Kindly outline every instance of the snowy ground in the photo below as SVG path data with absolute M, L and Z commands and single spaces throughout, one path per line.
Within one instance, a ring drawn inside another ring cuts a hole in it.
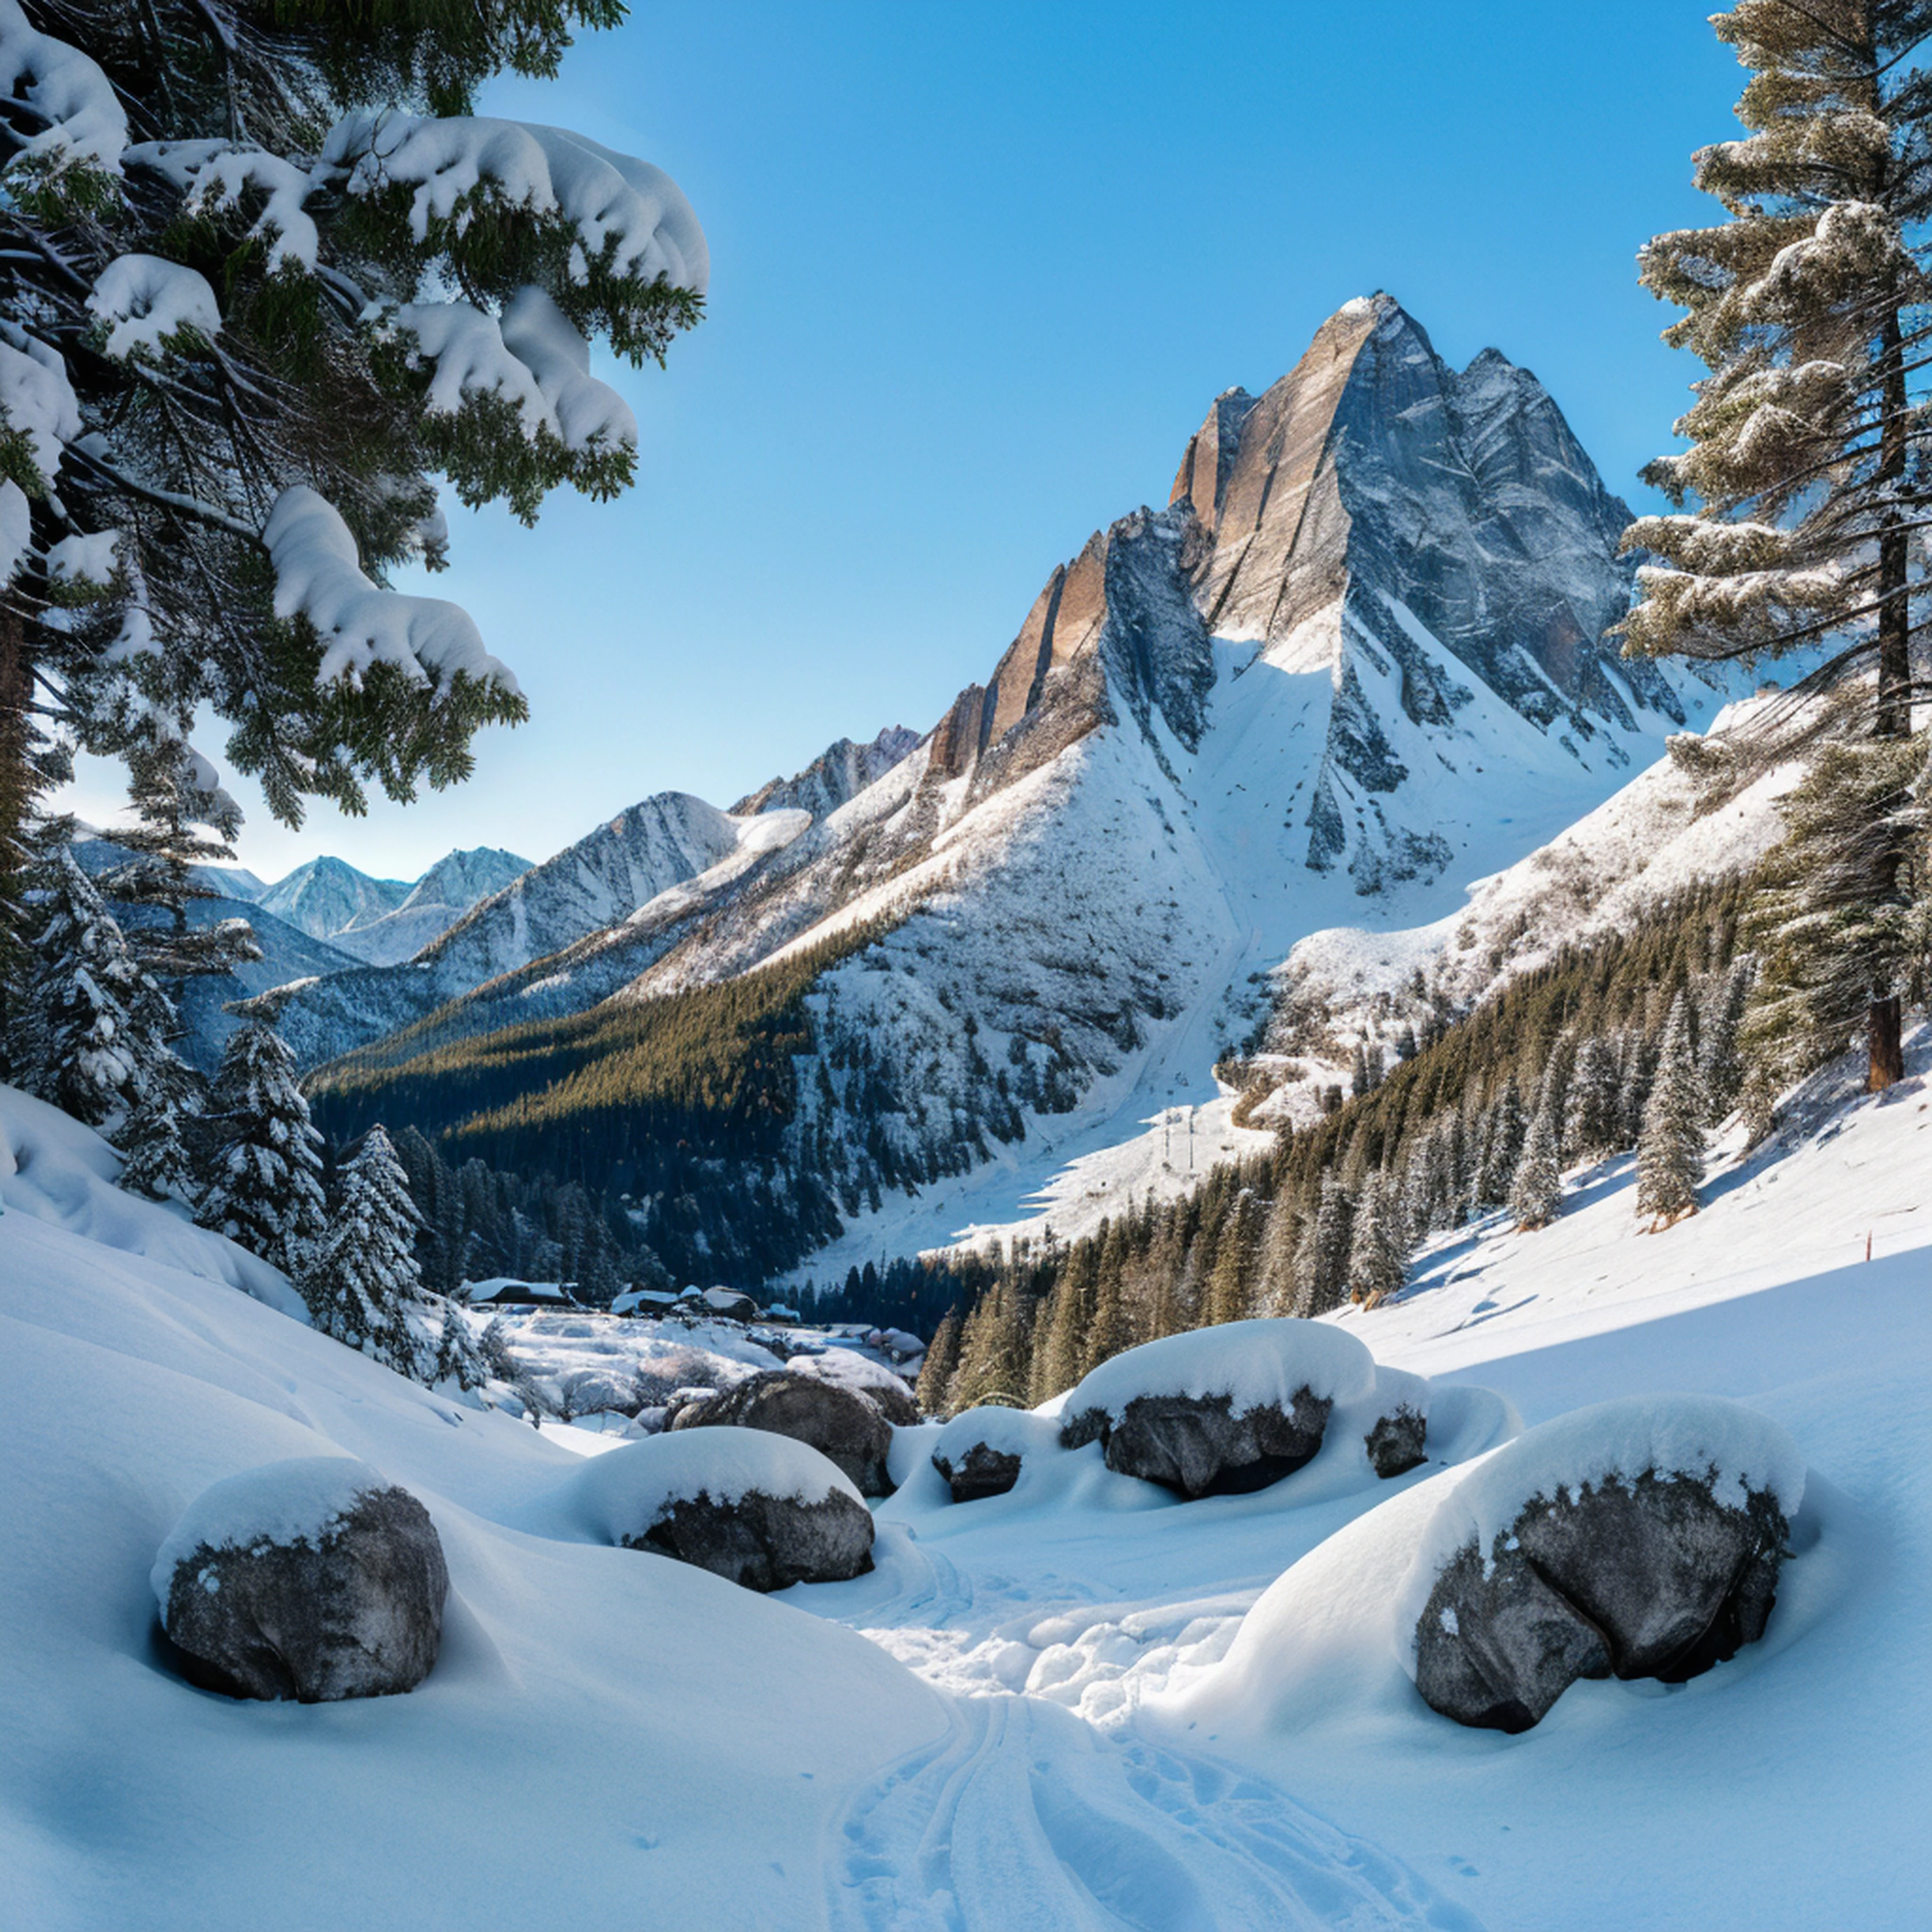
M 458 1409 L 308 1331 L 226 1245 L 114 1193 L 100 1144 L 44 1108 L 0 1094 L 0 1353 L 12 1373 L 0 1434 L 10 1478 L 0 1586 L 0 1923 L 29 1928 L 465 1927 L 494 1924 L 864 1928 L 1430 1927 L 1570 1932 L 1690 1926 L 1780 1932 L 1924 1924 L 1918 1840 L 1932 1780 L 1932 1681 L 1922 1607 L 1932 1588 L 1932 1422 L 1923 1395 L 1932 1362 L 1932 1099 L 1922 1040 L 1904 1087 L 1801 1126 L 1766 1156 L 1718 1162 L 1704 1214 L 1660 1235 L 1639 1232 L 1622 1166 L 1580 1176 L 1564 1219 L 1532 1237 L 1490 1226 L 1442 1245 L 1402 1299 L 1346 1322 L 1383 1361 L 1437 1378 L 1430 1466 L 1376 1484 L 1347 1444 L 1261 1495 L 1185 1504 L 1103 1469 L 1096 1448 L 1050 1456 L 1007 1498 L 954 1506 L 925 1465 L 926 1431 L 903 1431 L 872 1576 L 760 1599 L 676 1564 L 586 1541 L 556 1505 L 580 1459 L 509 1417 Z M 1613 1395 L 1676 1389 L 1734 1396 L 1789 1429 L 1812 1472 L 1767 1639 L 1688 1687 L 1582 1684 L 1523 1737 L 1462 1730 L 1423 1706 L 1397 1661 L 1388 1602 L 1434 1488 L 1510 1430 Z M 423 1498 L 442 1536 L 454 1584 L 441 1660 L 410 1696 L 308 1708 L 236 1704 L 185 1685 L 158 1654 L 147 1570 L 182 1509 L 210 1482 L 269 1460 L 334 1452 L 364 1458 Z

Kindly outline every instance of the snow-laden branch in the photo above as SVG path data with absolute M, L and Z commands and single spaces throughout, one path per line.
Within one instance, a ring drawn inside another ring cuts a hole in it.
M 82 426 L 80 406 L 61 354 L 14 322 L 0 318 L 0 425 L 24 438 L 41 488 L 51 486 L 64 446 L 79 436 Z M 23 487 L 34 488 L 35 478 L 20 478 Z
M 500 320 L 464 302 L 404 305 L 386 313 L 382 322 L 412 339 L 417 355 L 435 365 L 425 401 L 435 414 L 454 414 L 468 397 L 493 394 L 516 410 L 525 435 L 532 440 L 547 434 L 574 453 L 600 443 L 636 446 L 638 434 L 634 414 L 619 393 L 590 374 L 587 341 L 544 290 L 531 286 L 523 290 L 509 304 Z
M 363 111 L 346 118 L 332 131 L 324 148 L 324 162 L 348 170 L 347 192 L 370 197 L 398 185 L 412 189 L 410 226 L 419 244 L 481 194 L 535 215 L 560 217 L 577 232 L 571 273 L 580 282 L 608 251 L 610 274 L 648 282 L 662 277 L 673 286 L 703 294 L 708 284 L 708 248 L 694 214 L 679 188 L 661 170 L 561 129 L 488 117 L 430 118 Z
M 40 33 L 30 25 L 16 0 L 0 0 L 0 98 L 25 102 L 45 124 L 21 145 L 20 157 L 59 170 L 74 164 L 95 166 L 110 175 L 117 173 L 129 134 L 126 117 L 110 81 L 95 62 L 74 46 Z
M 386 591 L 363 574 L 353 536 L 337 510 L 314 489 L 302 484 L 282 492 L 261 535 L 277 575 L 274 608 L 278 617 L 305 617 L 323 640 L 323 656 L 316 675 L 319 686 L 344 679 L 358 685 L 367 671 L 380 664 L 392 665 L 416 683 L 445 686 L 459 676 L 490 684 L 514 696 L 518 688 L 510 670 L 488 652 L 470 614 L 452 602 Z
M 221 314 L 214 290 L 200 272 L 162 257 L 130 253 L 117 256 L 104 268 L 87 300 L 86 308 L 108 329 L 104 352 L 110 359 L 125 361 L 142 353 L 160 353 L 185 329 L 211 341 L 221 329 Z
M 184 211 L 190 214 L 222 212 L 241 205 L 244 193 L 251 189 L 262 196 L 264 206 L 249 232 L 252 237 L 272 238 L 267 264 L 272 273 L 291 263 L 313 272 L 317 262 L 320 243 L 316 224 L 304 206 L 317 179 L 309 171 L 283 158 L 256 147 L 217 139 L 140 143 L 125 150 L 124 164 L 158 174 L 183 193 Z

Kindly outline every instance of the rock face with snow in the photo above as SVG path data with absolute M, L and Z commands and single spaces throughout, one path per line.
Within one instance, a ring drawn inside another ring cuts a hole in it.
M 1226 393 L 1189 445 L 1168 504 L 1118 519 L 1052 574 L 983 682 L 969 684 L 918 746 L 836 747 L 794 782 L 746 799 L 734 855 L 634 912 L 580 906 L 570 943 L 545 953 L 568 920 L 495 952 L 472 943 L 505 915 L 490 902 L 400 975 L 326 981 L 296 1003 L 286 1028 L 310 1062 L 438 1012 L 433 1023 L 365 1054 L 427 1083 L 462 1077 L 428 1063 L 438 1047 L 516 1022 L 648 1000 L 735 978 L 778 956 L 865 931 L 864 956 L 827 964 L 803 1006 L 808 1041 L 786 1115 L 787 1201 L 801 1202 L 794 1257 L 892 1189 L 922 1190 L 932 1217 L 913 1239 L 933 1246 L 982 1216 L 949 1210 L 940 1182 L 992 1170 L 998 1150 L 1025 1142 L 1032 1162 L 1055 1139 L 1144 1138 L 1149 1116 L 1219 1099 L 1208 1070 L 1251 1031 L 1255 978 L 1322 927 L 1442 918 L 1461 902 L 1460 881 L 1518 860 L 1659 753 L 1667 732 L 1714 712 L 1720 696 L 1690 673 L 1621 662 L 1600 634 L 1626 607 L 1631 578 L 1616 547 L 1627 520 L 1536 379 L 1492 351 L 1454 370 L 1398 304 L 1381 295 L 1338 311 L 1292 371 L 1258 398 Z M 1152 1151 L 1130 1184 L 1170 1192 L 1190 1166 Z
M 806 769 L 788 779 L 775 778 L 732 807 L 733 815 L 743 816 L 783 809 L 804 809 L 816 820 L 839 808 L 904 760 L 922 742 L 919 734 L 897 725 L 886 727 L 868 743 L 856 744 L 849 739 L 838 739 Z
M 1330 1326 L 1291 1320 L 1263 1319 L 1220 1324 L 1142 1345 L 1113 1358 L 1086 1376 L 1066 1400 L 1060 1442 L 1070 1448 L 1100 1440 L 1108 1468 L 1174 1489 L 1187 1498 L 1250 1492 L 1281 1480 L 1312 1460 L 1322 1448 L 1330 1416 L 1337 1403 L 1366 1398 L 1376 1386 L 1376 1364 L 1360 1342 Z
M 156 1562 L 152 1581 L 164 1628 L 197 1683 L 236 1697 L 316 1702 L 408 1692 L 428 1675 L 438 1654 L 448 1576 L 439 1538 L 423 1504 L 363 1464 L 333 1456 L 271 1465 L 214 1485 L 185 1514 Z
M 1571 1682 L 1610 1676 L 1680 1682 L 1708 1670 L 1762 1635 L 1772 1606 L 1790 1522 L 1803 1492 L 1803 1464 L 1781 1430 L 1750 1412 L 1708 1399 L 1665 1398 L 1650 1403 L 1612 1402 L 1572 1414 L 1519 1438 L 1474 1472 L 1439 1507 L 1404 1592 L 1403 1616 L 1414 1608 L 1413 1665 L 1417 1688 L 1433 1708 L 1465 1724 L 1519 1732 L 1537 1724 Z
M 391 910 L 376 916 L 358 918 L 328 935 L 330 943 L 368 965 L 393 965 L 410 959 L 465 916 L 478 903 L 506 888 L 530 868 L 527 861 L 501 849 L 483 848 L 450 853 L 430 868 Z
M 327 940 L 358 923 L 380 919 L 400 906 L 411 890 L 406 881 L 373 878 L 340 859 L 325 856 L 304 863 L 263 891 L 258 901 L 264 910 L 315 938 Z
M 801 1582 L 844 1581 L 870 1570 L 874 1529 L 871 1514 L 842 1471 L 808 1444 L 770 1432 L 734 1429 L 654 1438 L 598 1456 L 568 1484 L 586 1521 L 614 1544 L 694 1564 L 750 1589 L 766 1593 Z
M 1017 1483 L 1023 1464 L 1020 1454 L 996 1449 L 982 1440 L 956 1452 L 945 1448 L 935 1450 L 932 1458 L 933 1467 L 946 1482 L 955 1503 L 968 1502 L 1010 1492 Z
M 673 1431 L 728 1426 L 768 1432 L 808 1444 L 838 1467 L 865 1496 L 886 1496 L 895 1487 L 887 1472 L 892 1428 L 878 1406 L 853 1388 L 781 1370 L 752 1375 L 702 1401 L 689 1403 L 676 1411 L 669 1424 Z

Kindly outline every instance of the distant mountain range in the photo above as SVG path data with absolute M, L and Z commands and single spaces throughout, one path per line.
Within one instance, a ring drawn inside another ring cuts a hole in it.
M 1010 646 L 922 737 L 895 728 L 861 746 L 845 741 L 723 812 L 686 794 L 658 794 L 491 896 L 404 964 L 334 973 L 302 992 L 287 1013 L 289 1036 L 320 1078 L 321 1117 L 345 1133 L 377 1117 L 449 1134 L 451 1146 L 632 1192 L 635 1217 L 674 1270 L 829 1268 L 1026 1220 L 1103 1150 L 1148 1142 L 1136 1185 L 1184 1186 L 1196 1128 L 1238 1145 L 1216 1069 L 1265 1018 L 1269 976 L 1302 940 L 1329 927 L 1391 932 L 1453 914 L 1468 882 L 1521 861 L 1657 759 L 1670 732 L 1702 728 L 1742 683 L 1622 657 L 1603 634 L 1628 606 L 1633 566 L 1617 550 L 1629 520 L 1535 376 L 1491 350 L 1455 370 L 1398 303 L 1383 295 L 1345 304 L 1292 370 L 1261 395 L 1225 392 L 1186 446 L 1166 506 L 1124 516 L 1052 574 Z M 1190 1153 L 1172 1156 L 1173 1121 L 1185 1115 Z
M 261 892 L 257 902 L 268 912 L 367 964 L 387 965 L 406 960 L 451 927 L 481 899 L 498 890 L 530 869 L 530 862 L 497 848 L 451 852 L 413 883 L 370 878 L 340 859 L 325 856 L 308 862 Z

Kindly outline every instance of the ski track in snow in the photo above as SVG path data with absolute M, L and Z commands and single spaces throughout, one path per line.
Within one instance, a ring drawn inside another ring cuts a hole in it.
M 1231 1932 L 1231 1928 L 1442 1928 L 1444 1932 L 1478 1932 L 1478 1921 L 1435 1896 L 1400 1862 L 1321 1820 L 1272 1784 L 1204 1760 L 1104 1736 L 1058 1708 L 1023 1696 L 957 1699 L 945 1738 L 907 1756 L 852 1802 L 841 1823 L 841 1859 L 831 1874 L 830 1918 L 838 1932 L 967 1932 L 1000 1925 L 1037 1932 L 1108 1932 L 1126 1926 L 1156 1932 Z

